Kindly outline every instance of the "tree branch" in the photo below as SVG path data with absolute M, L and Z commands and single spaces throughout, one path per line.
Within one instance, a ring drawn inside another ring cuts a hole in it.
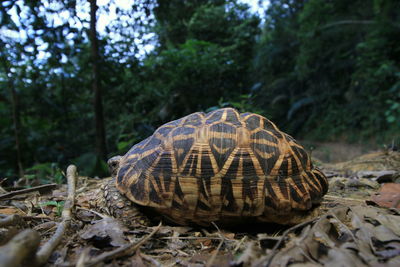
M 337 26 L 344 25 L 369 25 L 376 24 L 377 22 L 373 20 L 342 20 L 340 21 L 332 22 L 318 28 L 321 30 Z M 397 28 L 400 28 L 400 25 L 393 23 L 391 23 L 391 25 Z

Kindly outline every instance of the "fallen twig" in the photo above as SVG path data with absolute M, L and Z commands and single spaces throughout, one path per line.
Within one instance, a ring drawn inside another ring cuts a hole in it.
M 0 200 L 6 199 L 14 196 L 17 195 L 28 193 L 36 191 L 42 192 L 43 191 L 54 189 L 56 186 L 57 188 L 57 184 L 53 183 L 54 184 L 48 184 L 37 186 L 31 188 L 23 189 L 15 191 L 10 192 L 0 195 Z
M 270 255 L 268 261 L 265 266 L 270 266 L 271 263 L 273 258 L 275 257 L 277 249 L 280 247 L 284 240 L 287 236 L 291 232 L 304 227 L 315 222 L 315 221 L 320 218 L 314 218 L 314 219 L 306 221 L 302 223 L 296 225 L 286 230 L 282 235 L 279 240 L 272 249 L 272 250 L 269 255 Z
M 233 250 L 232 254 L 235 255 L 238 250 L 244 242 L 245 241 L 249 238 L 248 237 L 247 235 L 243 237 L 238 243 Z
M 148 235 L 140 239 L 139 241 L 135 243 L 131 243 L 127 244 L 109 252 L 106 252 L 90 260 L 79 264 L 84 264 L 81 266 L 92 266 L 99 263 L 104 261 L 105 260 L 111 259 L 123 256 L 128 255 L 135 251 L 143 244 L 155 234 L 160 228 L 162 224 L 160 221 L 160 224 Z
M 177 236 L 179 237 L 162 237 L 159 239 L 168 240 L 172 239 L 189 240 L 197 240 L 201 239 L 214 240 L 221 240 L 224 238 L 218 237 L 206 237 L 208 236 L 200 237 L 183 237 Z M 225 240 L 228 241 L 236 241 L 234 240 Z
M 207 262 L 205 266 L 208 267 L 212 266 L 218 253 L 220 250 L 225 240 L 223 239 L 222 239 L 219 244 L 216 250 L 215 250 L 211 256 L 211 257 Z
M 140 256 L 145 260 L 151 263 L 152 266 L 157 266 L 162 267 L 163 265 L 152 257 L 151 257 L 148 255 L 141 253 Z M 188 256 L 190 255 L 187 255 L 185 252 L 186 256 Z
M 25 220 L 37 220 L 48 221 L 52 221 L 52 218 L 48 217 L 44 217 L 30 216 L 23 216 L 21 217 Z
M 80 207 L 77 207 L 77 209 L 89 212 L 94 214 L 103 219 L 106 218 L 110 218 L 110 216 L 105 215 L 93 210 Z
M 67 169 L 68 194 L 68 195 L 64 205 L 62 213 L 62 221 L 58 225 L 56 231 L 52 237 L 42 246 L 36 255 L 36 265 L 42 265 L 46 263 L 52 252 L 57 246 L 61 240 L 65 232 L 69 226 L 72 218 L 72 210 L 74 206 L 75 198 L 75 192 L 77 172 L 76 166 L 70 165 Z
M 347 200 L 349 202 L 354 202 L 365 203 L 365 200 L 363 199 L 348 198 L 340 196 L 329 195 L 325 195 L 324 198 L 324 200 L 331 200 L 339 202 L 346 202 L 347 204 Z
M 49 221 L 41 224 L 39 224 L 32 228 L 35 229 L 33 230 L 40 231 L 52 229 L 55 227 L 56 227 L 57 223 L 53 221 Z
M 226 239 L 224 235 L 221 232 L 218 226 L 213 222 L 212 221 L 213 226 L 217 229 L 218 233 L 219 237 L 220 235 L 221 240 L 217 248 L 213 253 L 210 258 L 207 262 L 205 266 L 208 267 L 212 266 L 214 262 L 216 257 L 222 246 L 222 245 Z
M 83 250 L 81 254 L 78 259 L 77 263 L 76 263 L 75 267 L 84 267 L 88 265 L 85 265 L 85 259 L 89 256 L 90 248 L 88 247 L 84 249 Z
M 36 231 L 29 229 L 26 230 L 22 231 L 16 235 L 5 245 L 0 248 L 0 267 L 13 266 L 22 266 L 23 262 L 29 258 L 29 257 L 33 256 L 40 242 L 40 236 Z

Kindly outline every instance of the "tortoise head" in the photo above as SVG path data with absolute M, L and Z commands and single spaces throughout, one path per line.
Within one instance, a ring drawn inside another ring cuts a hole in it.
M 107 161 L 107 162 L 109 169 L 110 172 L 112 177 L 115 178 L 118 172 L 119 167 L 121 158 L 123 158 L 120 156 L 115 156 L 111 158 Z

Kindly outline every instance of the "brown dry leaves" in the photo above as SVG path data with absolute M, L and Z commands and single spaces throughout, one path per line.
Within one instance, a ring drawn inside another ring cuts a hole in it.
M 340 207 L 334 209 L 311 224 L 307 226 L 286 241 L 277 252 L 261 257 L 255 262 L 247 264 L 253 266 L 264 266 L 269 263 L 272 266 L 287 266 L 294 263 L 316 266 L 362 266 L 377 266 L 383 264 L 387 266 L 400 266 L 400 213 L 393 211 L 361 205 L 350 207 Z
M 385 183 L 387 184 L 383 184 L 379 191 L 372 196 L 372 201 L 379 205 L 379 206 L 391 208 L 400 208 L 400 184 L 392 183 Z
M 170 225 L 166 223 L 137 250 L 126 256 L 122 256 L 104 262 L 105 266 L 287 266 L 338 266 L 400 266 L 400 215 L 398 209 L 382 207 L 393 207 L 399 194 L 400 153 L 391 152 L 369 154 L 345 163 L 321 166 L 328 175 L 330 182 L 330 191 L 319 210 L 320 217 L 292 228 L 273 225 L 254 226 L 250 225 L 228 229 L 182 227 Z M 128 244 L 137 242 L 151 233 L 158 221 L 153 226 L 134 225 L 128 228 L 105 214 L 104 210 L 96 209 L 102 181 L 80 177 L 78 181 L 76 204 L 70 229 L 48 262 L 48 266 L 72 266 L 83 260 L 89 260 Z M 61 187 L 51 192 L 44 193 L 32 192 L 23 196 L 19 195 L 0 201 L 0 212 L 5 216 L 12 214 L 19 214 L 25 223 L 17 226 L 0 228 L 0 239 L 3 244 L 23 228 L 31 228 L 39 232 L 43 242 L 54 234 L 56 222 L 61 221 L 54 203 L 62 203 L 66 195 L 66 187 Z

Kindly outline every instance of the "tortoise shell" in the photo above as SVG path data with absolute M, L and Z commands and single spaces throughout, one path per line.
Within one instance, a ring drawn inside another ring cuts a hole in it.
M 223 108 L 208 113 L 198 112 L 165 124 L 156 130 L 153 135 L 135 145 L 121 158 L 117 172 L 116 185 L 119 191 L 132 201 L 142 206 L 151 207 L 171 220 L 179 224 L 195 223 L 204 225 L 214 221 L 229 221 L 252 217 L 258 220 L 281 223 L 290 223 L 294 215 L 312 208 L 312 204 L 319 202 L 328 189 L 328 183 L 324 174 L 314 167 L 304 148 L 290 136 L 282 132 L 270 121 L 264 117 L 253 113 L 241 113 L 231 108 Z

